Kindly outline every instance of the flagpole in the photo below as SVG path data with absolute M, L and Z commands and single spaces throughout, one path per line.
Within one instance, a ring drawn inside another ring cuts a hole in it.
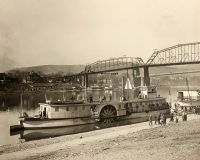
M 190 93 L 189 90 L 190 92 L 188 80 L 186 75 L 186 82 L 188 93 L 188 100 L 190 100 Z
M 47 103 L 47 99 L 46 90 L 45 93 L 45 103 Z
M 129 82 L 127 86 L 128 92 L 127 91 L 128 96 L 127 94 L 127 100 L 129 100 Z M 127 82 L 128 80 L 128 68 L 127 70 Z
M 124 76 L 122 76 L 122 98 L 124 98 Z
M 23 92 L 22 87 L 21 85 L 21 89 L 20 100 L 20 105 L 21 111 L 20 116 L 23 116 Z
M 170 85 L 169 92 L 169 97 L 170 107 L 171 105 L 171 87 Z

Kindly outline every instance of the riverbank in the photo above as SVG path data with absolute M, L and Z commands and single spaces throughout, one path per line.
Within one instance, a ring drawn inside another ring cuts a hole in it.
M 0 159 L 63 159 L 77 160 L 80 159 L 85 160 L 102 159 L 106 160 L 115 159 L 115 160 L 122 159 L 151 159 L 155 160 L 166 159 L 170 160 L 175 159 L 180 159 L 182 160 L 191 159 L 195 160 L 200 158 L 200 126 L 199 128 L 200 119 L 200 115 L 188 115 L 188 122 L 183 122 L 179 119 L 179 123 L 170 122 L 165 126 L 154 125 L 150 127 L 147 122 L 112 128 L 77 134 L 53 138 L 21 143 L 13 145 L 0 146 Z

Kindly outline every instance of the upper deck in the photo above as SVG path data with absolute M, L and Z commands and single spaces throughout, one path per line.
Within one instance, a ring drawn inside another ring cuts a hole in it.
M 86 103 L 80 102 L 82 103 L 70 102 L 58 102 L 44 103 L 40 103 L 40 110 L 43 116 L 45 116 L 50 119 L 72 118 L 74 118 L 91 117 L 94 112 L 96 112 L 100 113 L 103 108 L 107 106 L 111 106 L 116 110 L 117 114 L 116 116 L 121 116 L 126 115 L 127 111 L 134 113 L 137 112 L 143 112 L 151 110 L 157 110 L 166 108 L 166 99 L 161 97 L 156 97 L 158 98 L 138 99 L 118 102 L 108 101 L 98 102 Z

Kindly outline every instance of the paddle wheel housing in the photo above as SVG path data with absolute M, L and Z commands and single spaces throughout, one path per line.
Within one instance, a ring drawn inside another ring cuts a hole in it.
M 113 104 L 106 103 L 108 104 L 103 104 L 96 106 L 95 111 L 97 114 L 96 118 L 97 118 L 102 122 L 107 123 L 111 123 L 118 119 L 116 118 L 118 117 L 126 115 L 126 111 L 125 107 L 123 103 L 114 104 L 112 103 Z

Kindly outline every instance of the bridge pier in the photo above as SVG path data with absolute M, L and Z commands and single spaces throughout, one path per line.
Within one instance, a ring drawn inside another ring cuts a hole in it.
M 142 69 L 144 69 L 144 83 L 146 86 L 150 86 L 150 81 L 149 72 L 149 68 L 150 67 L 146 66 Z
M 82 85 L 86 88 L 88 87 L 88 74 L 84 74 L 83 77 Z
M 140 72 L 139 68 L 133 68 L 133 82 L 135 87 L 141 86 L 141 81 Z
M 149 68 L 150 67 L 146 66 L 142 68 L 133 68 L 133 76 L 134 86 L 137 87 L 143 85 L 150 86 L 150 81 L 149 72 Z
M 85 80 L 84 75 L 81 75 L 81 85 L 84 86 L 85 86 Z

